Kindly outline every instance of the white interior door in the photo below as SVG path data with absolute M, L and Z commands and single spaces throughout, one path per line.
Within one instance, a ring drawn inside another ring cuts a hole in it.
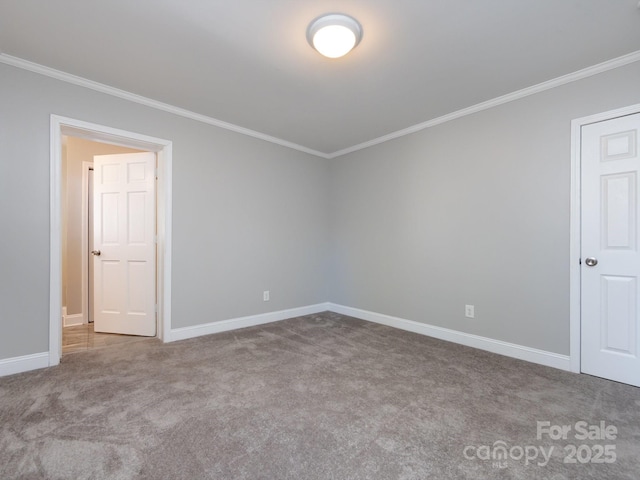
M 638 214 L 639 207 L 638 180 L 640 169 L 640 113 L 588 125 L 582 127 L 581 151 L 582 192 L 581 285 L 581 368 L 583 372 L 640 387 L 640 325 L 639 316 L 640 282 L 640 254 L 638 250 L 639 229 Z
M 155 153 L 147 153 L 94 156 L 94 213 L 93 217 L 94 239 L 94 331 L 149 336 L 156 336 L 155 294 L 156 262 L 155 229 Z

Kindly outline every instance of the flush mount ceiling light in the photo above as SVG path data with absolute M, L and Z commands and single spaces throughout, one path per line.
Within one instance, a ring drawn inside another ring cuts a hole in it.
M 307 30 L 307 41 L 321 54 L 330 58 L 338 58 L 344 56 L 356 46 L 357 46 L 362 37 L 362 26 L 353 18 L 343 14 L 329 14 L 319 17 L 311 22 Z

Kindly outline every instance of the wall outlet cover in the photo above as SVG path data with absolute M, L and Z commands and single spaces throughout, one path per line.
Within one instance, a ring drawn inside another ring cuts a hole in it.
M 475 318 L 475 309 L 474 305 L 465 305 L 465 317 L 470 318 Z

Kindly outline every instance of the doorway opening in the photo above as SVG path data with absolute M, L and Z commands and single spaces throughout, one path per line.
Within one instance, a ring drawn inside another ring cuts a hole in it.
M 61 191 L 62 225 L 62 301 L 63 309 L 62 355 L 117 344 L 133 342 L 144 338 L 121 334 L 100 332 L 94 325 L 94 303 L 93 272 L 95 262 L 100 260 L 90 253 L 94 250 L 93 197 L 94 157 L 100 159 L 107 155 L 145 153 L 140 150 L 64 135 L 62 146 L 62 187 Z M 153 298 L 155 304 L 155 283 L 148 286 L 147 295 Z M 156 200 L 154 193 L 152 206 L 154 213 Z M 155 171 L 155 153 L 151 153 L 154 157 L 153 171 Z M 156 235 L 154 222 L 152 235 Z M 106 285 L 113 289 L 118 287 Z M 155 193 L 155 182 L 153 188 Z
M 164 341 L 169 341 L 171 310 L 171 191 L 172 142 L 166 140 L 73 119 L 51 115 L 51 140 L 50 161 L 51 165 L 50 258 L 50 312 L 49 365 L 57 365 L 63 352 L 62 343 L 64 325 L 91 326 L 90 319 L 89 278 L 89 259 L 81 253 L 78 257 L 80 265 L 74 271 L 79 289 L 73 292 L 69 290 L 70 271 L 64 257 L 68 249 L 67 239 L 72 237 L 63 235 L 69 226 L 68 212 L 64 203 L 68 189 L 64 149 L 69 147 L 69 140 L 99 147 L 98 153 L 133 151 L 153 152 L 154 164 L 148 170 L 158 183 L 154 193 L 155 212 L 154 219 L 155 228 L 153 257 L 155 269 L 151 281 L 155 303 L 154 319 L 156 336 Z M 79 232 L 84 233 L 74 238 L 80 252 L 89 253 L 88 200 L 90 161 L 74 166 L 85 174 L 80 176 L 83 180 L 82 196 L 88 201 L 80 201 L 83 211 L 81 217 Z M 130 170 L 140 173 L 140 168 L 134 165 Z

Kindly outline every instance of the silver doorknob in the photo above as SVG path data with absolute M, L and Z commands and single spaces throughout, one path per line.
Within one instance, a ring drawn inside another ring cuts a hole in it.
M 101 251 L 99 250 L 94 250 L 90 252 L 92 253 L 90 254 L 93 254 L 95 256 L 99 256 L 101 255 Z
M 598 264 L 598 260 L 596 258 L 592 257 L 589 257 L 585 259 L 585 262 L 587 266 L 594 266 Z

